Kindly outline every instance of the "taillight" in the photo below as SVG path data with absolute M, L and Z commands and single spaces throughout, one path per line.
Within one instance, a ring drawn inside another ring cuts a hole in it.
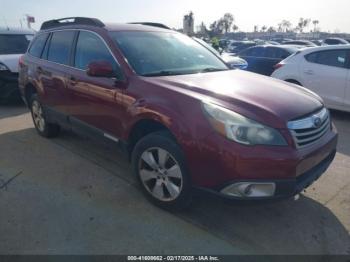
M 20 55 L 19 62 L 19 67 L 21 68 L 25 65 L 24 62 L 24 55 L 22 55 L 21 57 Z
M 276 70 L 284 66 L 284 64 L 280 63 L 277 64 L 273 66 L 274 70 Z

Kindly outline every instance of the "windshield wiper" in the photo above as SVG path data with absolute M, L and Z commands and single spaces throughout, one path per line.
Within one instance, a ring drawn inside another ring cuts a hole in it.
M 142 76 L 166 76 L 173 75 L 177 74 L 177 72 L 166 70 L 163 70 L 159 71 L 153 72 L 142 74 Z
M 217 68 L 213 67 L 210 67 L 202 69 L 198 72 L 201 73 L 210 72 L 225 71 L 229 69 L 227 69 Z

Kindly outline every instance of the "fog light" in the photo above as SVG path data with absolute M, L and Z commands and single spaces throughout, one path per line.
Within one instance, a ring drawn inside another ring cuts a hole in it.
M 245 198 L 267 197 L 269 197 L 274 196 L 276 187 L 275 183 L 260 183 L 244 182 L 240 182 L 238 183 L 232 184 L 228 186 L 221 190 L 221 193 L 230 196 Z

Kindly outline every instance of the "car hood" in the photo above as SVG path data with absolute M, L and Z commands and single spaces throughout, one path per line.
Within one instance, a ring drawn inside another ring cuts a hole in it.
M 322 98 L 302 87 L 279 80 L 239 70 L 226 71 L 198 74 L 145 78 L 145 81 L 168 88 L 175 89 L 179 92 L 184 92 L 188 95 L 193 96 L 205 101 L 209 101 L 235 111 L 256 120 L 277 128 L 286 128 L 286 122 L 306 115 L 315 112 L 323 106 Z
M 9 54 L 5 55 L 0 55 L 0 63 L 1 63 L 7 66 L 11 72 L 16 73 L 18 73 L 18 66 L 19 58 L 23 55 L 21 54 Z

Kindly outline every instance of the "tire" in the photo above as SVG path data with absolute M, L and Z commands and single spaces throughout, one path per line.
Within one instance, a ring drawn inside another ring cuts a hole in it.
M 41 103 L 38 98 L 37 94 L 33 94 L 30 99 L 30 108 L 33 121 L 35 128 L 39 135 L 40 135 L 47 138 L 52 138 L 58 136 L 60 130 L 60 126 L 56 124 L 48 123 L 46 116 Z
M 150 134 L 141 139 L 136 145 L 132 153 L 132 165 L 134 173 L 137 177 L 144 193 L 149 200 L 156 205 L 161 208 L 173 211 L 178 211 L 190 206 L 191 200 L 191 186 L 189 174 L 185 162 L 185 158 L 180 147 L 168 132 L 161 131 Z

